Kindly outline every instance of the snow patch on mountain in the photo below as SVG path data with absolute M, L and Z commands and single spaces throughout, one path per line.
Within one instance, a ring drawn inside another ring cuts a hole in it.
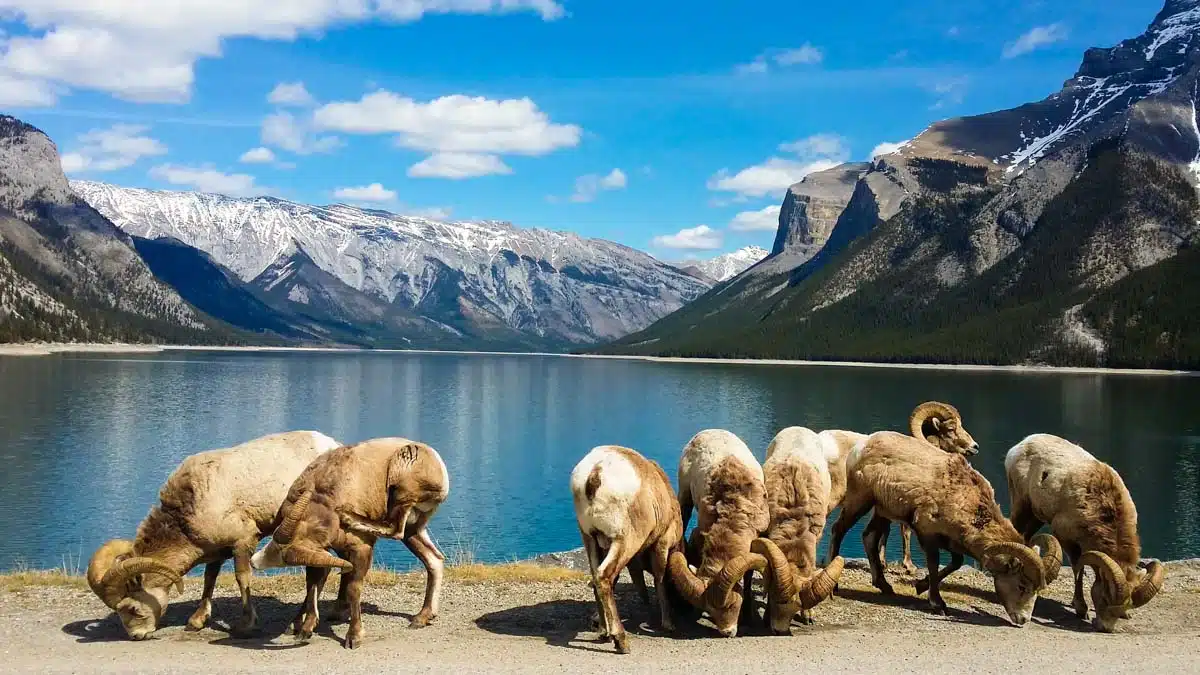
M 698 270 L 707 278 L 715 282 L 723 282 L 734 277 L 765 258 L 770 253 L 766 249 L 756 246 L 748 246 L 740 249 L 705 260 L 690 260 L 674 264 L 680 268 L 694 268 Z
M 72 181 L 76 193 L 128 233 L 147 238 L 171 236 L 204 251 L 249 283 L 275 263 L 301 250 L 320 268 L 352 288 L 423 315 L 461 314 L 463 320 L 503 326 L 548 340 L 573 343 L 612 338 L 643 328 L 706 291 L 709 285 L 640 251 L 609 241 L 584 238 L 572 233 L 520 228 L 500 221 L 448 222 L 344 205 L 312 206 L 269 197 L 237 199 L 220 195 L 127 188 L 89 181 Z M 282 283 L 290 273 L 285 267 L 271 283 Z

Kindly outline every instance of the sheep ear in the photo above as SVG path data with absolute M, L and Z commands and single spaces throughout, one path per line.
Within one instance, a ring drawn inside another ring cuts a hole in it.
M 997 554 L 990 557 L 985 564 L 986 569 L 994 574 L 1000 574 L 1014 571 L 1021 564 L 1014 557 L 1008 554 Z
M 931 425 L 933 429 L 937 431 L 941 431 L 942 424 L 942 420 L 934 416 L 931 420 Z

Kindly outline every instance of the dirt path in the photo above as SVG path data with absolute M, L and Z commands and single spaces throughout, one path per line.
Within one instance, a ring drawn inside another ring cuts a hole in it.
M 1034 622 L 1021 629 L 1010 626 L 993 598 L 988 578 L 972 569 L 957 573 L 943 592 L 952 610 L 947 618 L 928 614 L 900 573 L 892 574 L 899 596 L 886 599 L 869 587 L 865 572 L 848 570 L 838 596 L 817 609 L 815 626 L 794 626 L 792 637 L 768 637 L 758 634 L 722 640 L 704 623 L 686 623 L 675 638 L 657 635 L 654 613 L 642 606 L 629 585 L 621 587 L 619 603 L 632 636 L 632 655 L 618 656 L 590 632 L 591 592 L 582 582 L 527 583 L 513 582 L 457 583 L 446 586 L 441 621 L 421 631 L 407 631 L 407 616 L 420 605 L 421 583 L 406 581 L 390 586 L 368 586 L 363 596 L 368 642 L 356 652 L 341 648 L 345 625 L 323 625 L 310 643 L 298 646 L 283 632 L 299 606 L 300 590 L 289 588 L 258 598 L 265 633 L 257 639 L 230 639 L 224 627 L 240 611 L 228 585 L 218 590 L 214 626 L 194 634 L 180 628 L 196 605 L 199 584 L 190 578 L 183 598 L 174 602 L 156 639 L 140 643 L 127 641 L 117 620 L 84 588 L 16 584 L 0 591 L 0 672 L 340 672 L 681 672 L 714 671 L 732 673 L 797 672 L 1007 672 L 1042 669 L 1051 663 L 1070 672 L 1196 672 L 1200 629 L 1200 562 L 1169 563 L 1165 589 L 1151 604 L 1139 610 L 1119 635 L 1097 634 L 1069 610 L 1070 574 L 1065 572 L 1038 604 Z M 325 598 L 331 600 L 337 581 L 332 579 Z

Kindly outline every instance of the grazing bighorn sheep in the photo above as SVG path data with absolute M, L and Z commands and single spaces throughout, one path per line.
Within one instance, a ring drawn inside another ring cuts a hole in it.
M 677 501 L 667 476 L 659 465 L 631 449 L 617 446 L 599 446 L 590 451 L 572 470 L 570 482 L 577 522 L 588 559 L 600 618 L 601 635 L 612 639 L 619 653 L 629 654 L 628 638 L 618 613 L 613 593 L 613 583 L 627 565 L 635 584 L 644 591 L 643 565 L 648 565 L 653 575 L 663 629 L 674 631 L 667 593 L 666 575 L 669 554 L 682 548 L 683 527 Z
M 1161 562 L 1152 561 L 1146 569 L 1140 569 L 1140 545 L 1135 504 L 1118 473 L 1076 444 L 1050 434 L 1035 434 L 1025 438 L 1008 451 L 1005 461 L 1013 525 L 1028 539 L 1044 524 L 1049 525 L 1055 538 L 1061 541 L 1072 566 L 1075 584 L 1072 605 L 1081 619 L 1087 619 L 1088 607 L 1083 595 L 1083 573 L 1086 566 L 1094 567 L 1096 577 L 1090 593 L 1096 614 L 1093 624 L 1100 631 L 1113 632 L 1119 619 L 1128 618 L 1128 610 L 1147 604 L 1161 589 L 1165 571 Z
M 302 641 L 310 638 L 318 622 L 317 601 L 331 567 L 338 567 L 351 576 L 339 591 L 337 615 L 348 612 L 350 624 L 344 646 L 352 649 L 360 646 L 364 638 L 360 601 L 363 582 L 371 566 L 374 546 L 379 537 L 400 539 L 428 570 L 423 608 L 409 623 L 414 629 L 430 624 L 438 615 L 445 557 L 431 539 L 425 525 L 449 493 L 449 476 L 440 455 L 430 446 L 400 438 L 381 438 L 335 449 L 314 460 L 294 482 L 279 512 L 282 521 L 269 544 L 253 556 L 252 565 L 258 569 L 287 565 L 306 566 L 307 594 L 302 608 L 293 624 L 293 633 Z M 325 550 L 332 549 L 346 558 L 338 558 Z
M 750 585 L 752 571 L 765 572 L 768 562 L 760 551 L 752 552 L 752 546 L 769 525 L 769 516 L 762 468 L 745 444 L 735 435 L 725 430 L 711 429 L 696 434 L 684 448 L 679 467 L 679 498 L 682 523 L 685 529 L 694 506 L 698 506 L 697 524 L 687 545 L 690 553 L 699 561 L 694 571 L 683 552 L 675 551 L 669 555 L 669 568 L 672 579 L 680 593 L 689 603 L 707 612 L 721 636 L 732 637 L 737 634 L 739 617 L 744 613 L 748 619 L 754 605 L 743 602 L 746 596 L 752 597 Z
M 804 427 L 789 427 L 780 431 L 770 443 L 763 466 L 771 524 L 764 542 L 772 574 L 768 589 L 768 613 L 772 632 L 788 635 L 792 618 L 800 611 L 802 622 L 812 623 L 810 609 L 831 595 L 843 569 L 844 560 L 838 556 L 824 571 L 816 567 L 816 552 L 829 512 L 833 511 L 831 465 L 836 467 L 844 457 L 830 436 L 824 438 Z M 843 467 L 841 491 L 845 488 Z
M 947 608 L 938 591 L 941 581 L 962 566 L 964 554 L 973 556 L 994 578 L 996 591 L 1012 622 L 1020 627 L 1029 621 L 1037 595 L 1061 565 L 1061 549 L 1054 538 L 1043 534 L 1032 548 L 1000 510 L 990 483 L 959 454 L 945 453 L 928 443 L 902 434 L 884 431 L 873 434 L 852 451 L 847 461 L 848 487 L 840 516 L 832 529 L 829 556 L 836 556 L 846 531 L 873 508 L 875 514 L 863 532 L 864 547 L 870 563 L 873 585 L 889 596 L 894 592 L 886 580 L 877 542 L 891 521 L 907 522 L 915 531 L 927 558 L 929 575 L 916 583 L 918 595 L 928 588 L 930 606 L 941 614 Z M 938 572 L 939 551 L 946 548 L 951 554 L 951 563 Z
M 910 415 L 909 426 L 911 435 L 915 438 L 922 439 L 946 452 L 971 456 L 978 452 L 979 446 L 963 426 L 962 417 L 956 408 L 948 404 L 935 401 L 930 401 L 918 405 Z M 912 575 L 917 569 L 911 558 L 911 533 L 908 525 L 901 522 L 899 527 L 903 548 L 902 567 Z M 881 560 L 886 560 L 886 543 L 890 527 L 883 534 L 880 541 L 881 550 L 880 554 Z
M 166 480 L 159 493 L 159 501 L 140 524 L 134 540 L 110 540 L 99 548 L 91 558 L 86 575 L 90 588 L 110 608 L 117 613 L 129 637 L 140 641 L 155 631 L 167 607 L 172 584 L 182 591 L 181 577 L 198 564 L 206 564 L 201 603 L 186 624 L 189 630 L 201 630 L 210 617 L 215 584 L 224 560 L 234 559 L 235 577 L 241 592 L 243 613 L 232 632 L 245 635 L 257 626 L 257 614 L 250 595 L 251 557 L 261 538 L 276 525 L 276 514 L 292 482 L 312 460 L 340 444 L 316 431 L 295 431 L 261 437 L 233 447 L 202 452 L 186 457 Z

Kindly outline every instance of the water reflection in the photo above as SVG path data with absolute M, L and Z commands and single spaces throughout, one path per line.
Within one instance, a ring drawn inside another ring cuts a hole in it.
M 1030 432 L 1062 434 L 1118 468 L 1137 502 L 1145 555 L 1170 558 L 1200 555 L 1200 424 L 1193 403 L 1200 392 L 1200 379 L 684 364 L 519 356 L 198 352 L 118 358 L 69 356 L 0 359 L 0 565 L 58 566 L 64 555 L 88 554 L 106 538 L 129 536 L 156 499 L 161 482 L 185 455 L 287 429 L 317 429 L 347 443 L 382 436 L 404 436 L 429 442 L 442 453 L 452 477 L 451 497 L 433 523 L 436 534 L 446 547 L 463 546 L 484 561 L 504 560 L 579 546 L 566 481 L 571 468 L 591 446 L 612 443 L 631 446 L 662 464 L 674 483 L 679 452 L 690 437 L 703 428 L 722 427 L 739 434 L 762 459 L 769 439 L 783 426 L 905 431 L 908 413 L 922 399 L 954 402 L 984 449 L 971 461 L 989 478 L 1007 512 L 1003 459 L 1006 450 Z M 400 568 L 413 564 L 403 547 L 384 542 L 377 559 Z M 846 539 L 845 554 L 862 555 L 857 530 Z M 71 513 L 50 523 L 34 514 Z M 893 535 L 891 557 L 899 557 L 899 540 Z

